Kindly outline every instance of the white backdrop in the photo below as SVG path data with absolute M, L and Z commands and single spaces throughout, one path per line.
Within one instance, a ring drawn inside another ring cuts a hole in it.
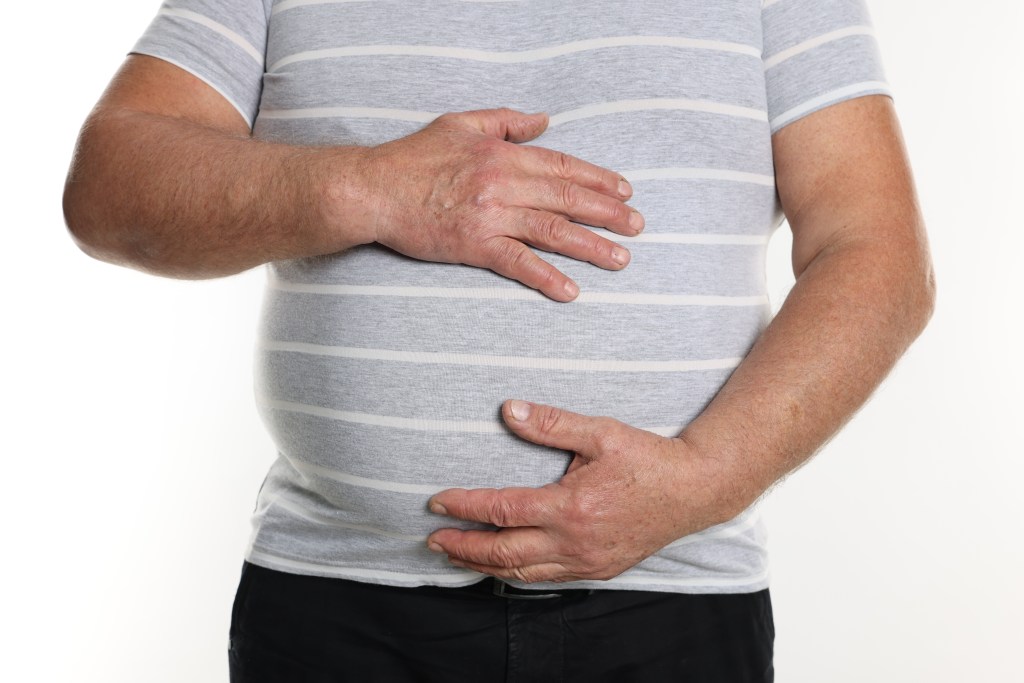
M 157 1 L 118 0 L 97 4 L 59 0 L 55 3 L 14 3 L 6 12 L 0 194 L 6 265 L 0 271 L 3 297 L 2 410 L 4 435 L 0 625 L 0 679 L 8 681 L 226 682 L 226 644 L 230 605 L 248 532 L 248 515 L 273 450 L 254 413 L 250 373 L 262 271 L 201 283 L 164 280 L 90 261 L 66 237 L 59 208 L 63 179 L 78 128 L 109 77 L 157 9 Z M 929 329 L 868 406 L 818 458 L 776 490 L 765 506 L 772 537 L 778 680 L 782 683 L 1021 681 L 1019 650 L 1024 646 L 1024 517 L 1017 502 L 1024 469 L 1020 429 L 1022 370 L 1022 235 L 1024 64 L 1018 45 L 1024 10 L 1017 0 L 938 0 L 874 0 L 871 5 L 929 223 L 940 288 L 938 310 Z M 785 229 L 772 244 L 771 291 L 780 298 L 789 287 Z

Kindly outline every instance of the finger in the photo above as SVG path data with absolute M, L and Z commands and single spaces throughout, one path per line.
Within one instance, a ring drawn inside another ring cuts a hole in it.
M 483 267 L 535 289 L 554 300 L 562 302 L 572 301 L 579 295 L 579 287 L 569 278 L 552 265 L 539 257 L 520 241 L 504 236 L 494 236 L 481 245 L 483 257 L 478 259 L 466 259 L 467 264 Z
M 559 563 L 547 563 L 522 567 L 505 568 L 456 560 L 450 560 L 451 564 L 461 568 L 465 568 L 509 581 L 517 581 L 525 583 L 550 582 L 561 582 L 581 579 L 582 577 L 572 574 L 568 568 Z M 544 590 L 538 589 L 543 594 Z
M 504 140 L 517 143 L 531 140 L 539 136 L 547 127 L 549 118 L 544 112 L 528 114 L 507 108 L 479 110 L 446 114 L 437 120 L 444 122 L 455 122 L 472 127 L 482 133 Z
M 632 186 L 622 175 L 610 170 L 559 151 L 531 145 L 519 147 L 518 159 L 521 167 L 533 175 L 564 180 L 590 189 L 610 197 L 624 200 L 632 196 L 633 192 Z
M 621 423 L 610 418 L 586 416 L 549 406 L 511 399 L 503 404 L 502 413 L 506 423 L 517 435 L 534 443 L 577 453 L 587 459 L 593 459 L 601 455 L 602 445 L 622 427 Z
M 603 227 L 623 235 L 634 236 L 641 232 L 645 223 L 643 216 L 637 211 L 621 201 L 569 181 L 553 179 L 555 180 L 537 180 L 528 187 L 522 196 L 528 198 L 529 208 L 539 209 L 562 215 L 571 220 L 597 227 Z
M 556 487 L 551 485 L 539 488 L 468 489 L 448 489 L 433 496 L 427 504 L 432 512 L 464 520 L 486 523 L 499 527 L 529 527 L 543 525 L 558 514 L 561 501 Z
M 482 565 L 499 567 L 507 569 L 535 564 L 556 559 L 552 541 L 543 530 L 536 528 L 516 528 L 497 531 L 486 531 L 446 529 L 435 532 L 428 539 L 428 546 L 433 552 L 446 553 L 450 559 Z
M 618 270 L 625 267 L 630 261 L 630 254 L 627 249 L 601 236 L 594 231 L 570 222 L 564 218 L 547 212 L 523 209 L 523 233 L 520 238 L 535 247 L 590 263 L 609 270 Z

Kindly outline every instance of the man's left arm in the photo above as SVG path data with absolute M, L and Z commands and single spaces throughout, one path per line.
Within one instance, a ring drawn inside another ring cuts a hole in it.
M 433 512 L 500 526 L 498 531 L 438 530 L 427 541 L 432 550 L 448 554 L 452 563 L 504 578 L 530 582 L 612 578 L 674 540 L 733 518 L 782 478 L 808 460 L 867 399 L 926 324 L 934 304 L 934 282 L 925 233 L 901 136 L 890 99 L 873 95 L 828 107 L 782 128 L 773 138 L 777 186 L 793 235 L 793 266 L 797 281 L 782 308 L 708 407 L 675 439 L 664 438 L 608 418 L 583 416 L 547 406 L 509 400 L 502 408 L 504 419 L 517 436 L 577 454 L 560 481 L 541 488 L 447 490 L 430 499 Z

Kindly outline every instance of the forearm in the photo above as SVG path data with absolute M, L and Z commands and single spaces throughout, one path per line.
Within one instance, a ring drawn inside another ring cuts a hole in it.
M 181 119 L 117 108 L 96 110 L 81 134 L 65 189 L 64 208 L 68 226 L 79 245 L 96 258 L 163 275 L 186 278 L 201 278 L 233 274 L 268 261 L 332 253 L 370 240 L 357 170 L 364 149 L 300 147 L 267 143 L 209 128 Z M 350 208 L 347 212 L 329 211 L 329 206 Z
M 934 293 L 927 249 L 923 243 L 892 244 L 879 240 L 862 240 L 822 250 L 803 271 L 780 311 L 706 410 L 686 428 L 682 438 L 698 452 L 713 460 L 720 475 L 718 483 L 730 515 L 740 512 L 784 476 L 804 463 L 860 408 L 925 325 L 931 313 Z

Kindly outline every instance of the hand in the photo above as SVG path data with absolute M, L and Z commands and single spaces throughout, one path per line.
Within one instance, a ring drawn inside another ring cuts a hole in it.
M 544 148 L 514 144 L 533 140 L 548 127 L 546 114 L 527 115 L 507 109 L 444 114 L 418 133 L 370 149 L 364 169 L 377 202 L 375 241 L 411 257 L 435 262 L 460 263 L 489 269 L 538 290 L 556 301 L 572 301 L 579 293 L 578 286 L 556 268 L 532 252 L 526 244 L 613 270 L 624 268 L 631 257 L 626 249 L 571 221 L 604 228 L 632 237 L 643 229 L 643 217 L 624 203 L 633 193 L 628 183 L 618 174 L 570 156 Z
M 503 578 L 527 582 L 608 579 L 616 576 L 676 539 L 731 519 L 746 506 L 724 492 L 731 486 L 718 462 L 701 456 L 683 438 L 669 439 L 624 424 L 611 418 L 589 417 L 547 406 L 509 400 L 501 409 L 506 423 L 518 435 L 536 443 L 574 452 L 575 456 L 562 480 L 540 488 L 450 489 L 435 495 L 428 504 L 433 512 L 501 527 L 496 531 L 442 529 L 430 535 L 427 545 L 436 552 L 447 553 L 452 564 Z

